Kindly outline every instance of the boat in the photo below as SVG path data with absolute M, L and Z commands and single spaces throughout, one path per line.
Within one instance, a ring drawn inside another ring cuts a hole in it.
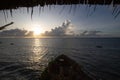
M 103 47 L 99 45 L 95 46 L 98 48 L 102 48 Z
M 14 43 L 10 43 L 10 45 L 14 45 Z
M 54 59 L 53 61 L 49 62 L 49 64 L 48 65 L 42 73 L 40 79 L 41 80 L 93 80 L 93 78 L 92 78 L 85 73 L 82 69 L 82 68 L 78 63 L 71 59 L 67 56 L 62 54 L 62 55 L 59 56 Z

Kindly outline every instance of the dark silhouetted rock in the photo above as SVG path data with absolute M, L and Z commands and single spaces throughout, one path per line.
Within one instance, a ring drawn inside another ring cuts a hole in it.
M 68 57 L 65 55 L 61 55 L 59 56 L 49 63 L 47 68 L 45 69 L 41 75 L 41 79 L 39 80 L 94 80 L 91 78 L 81 70 L 81 66 L 73 60 Z

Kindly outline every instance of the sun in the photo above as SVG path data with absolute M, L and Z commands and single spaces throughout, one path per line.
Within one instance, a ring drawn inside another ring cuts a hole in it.
M 39 27 L 35 27 L 33 30 L 35 36 L 38 35 L 39 35 L 43 32 L 42 31 Z

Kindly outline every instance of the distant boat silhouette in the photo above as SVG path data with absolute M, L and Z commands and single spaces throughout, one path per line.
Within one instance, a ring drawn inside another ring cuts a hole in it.
M 98 45 L 95 47 L 100 48 L 104 48 L 102 46 Z
M 10 43 L 10 45 L 14 45 L 14 43 Z
M 0 27 L 0 30 L 2 30 L 8 26 L 13 24 L 15 22 L 12 22 L 10 23 Z
M 0 43 L 1 44 L 2 44 L 1 40 Z

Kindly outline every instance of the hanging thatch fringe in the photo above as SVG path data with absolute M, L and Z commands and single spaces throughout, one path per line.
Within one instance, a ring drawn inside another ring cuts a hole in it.
M 30 11 L 29 11 L 31 8 L 31 18 L 32 20 L 33 10 L 34 6 L 38 6 L 39 4 L 39 12 L 40 14 L 41 10 L 44 10 L 44 6 L 49 6 L 50 10 L 51 9 L 51 5 L 63 5 L 63 9 L 64 9 L 64 5 L 71 5 L 69 12 L 71 12 L 72 6 L 74 4 L 83 4 L 88 5 L 89 9 L 91 6 L 91 5 L 95 6 L 93 12 L 96 10 L 96 6 L 99 5 L 112 5 L 113 9 L 112 15 L 116 18 L 118 15 L 119 17 L 120 11 L 120 7 L 119 9 L 120 1 L 120 0 L 4 0 L 0 2 L 1 3 L 0 8 L 1 11 L 2 9 L 5 17 L 5 22 L 7 17 L 6 18 L 6 14 L 8 17 L 8 13 L 5 11 L 9 10 L 10 12 L 11 17 L 13 16 L 12 13 L 13 10 L 18 8 L 21 7 L 26 7 L 27 9 L 28 14 Z M 74 10 L 76 10 L 75 7 Z M 40 8 L 43 7 L 42 9 Z M 61 13 L 63 10 L 60 12 Z M 90 13 L 89 15 L 91 15 Z
M 120 0 L 4 0 L 0 1 L 0 10 L 11 9 L 15 9 L 19 7 L 31 7 L 39 5 L 41 6 L 50 5 L 54 5 L 52 4 L 57 5 L 55 4 L 59 5 L 62 5 L 67 4 L 65 5 L 78 4 L 85 4 L 94 5 L 92 4 L 97 5 L 110 5 L 112 3 L 114 5 L 120 5 Z

